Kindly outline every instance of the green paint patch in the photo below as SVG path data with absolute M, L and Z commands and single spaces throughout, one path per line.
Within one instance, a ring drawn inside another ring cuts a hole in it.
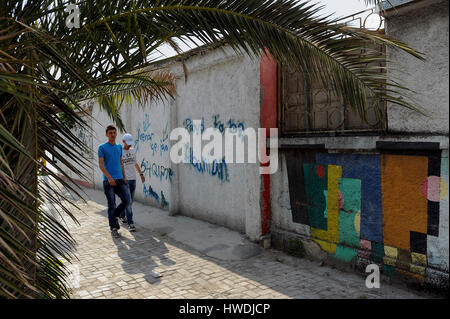
M 379 243 L 372 242 L 372 250 L 371 257 L 372 261 L 376 262 L 377 263 L 383 263 L 383 258 L 385 255 L 384 245 Z
M 358 250 L 356 249 L 340 245 L 337 245 L 336 249 L 336 253 L 334 257 L 339 260 L 347 262 L 351 262 L 354 258 L 356 258 L 358 254 Z
M 388 265 L 383 265 L 383 273 L 388 276 L 394 276 L 396 272 L 396 267 Z
M 449 158 L 442 158 L 441 167 L 441 175 L 444 174 L 448 174 L 449 172 Z
M 339 213 L 339 239 L 340 243 L 359 248 L 360 246 L 360 241 L 359 230 L 355 228 L 360 226 L 355 223 L 355 219 L 357 215 L 361 210 L 361 180 L 344 178 L 339 178 L 339 188 L 344 200 L 344 204 Z

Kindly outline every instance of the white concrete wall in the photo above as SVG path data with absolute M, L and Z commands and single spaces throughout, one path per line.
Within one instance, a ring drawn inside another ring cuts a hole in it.
M 80 154 L 80 158 L 80 162 L 70 162 L 75 167 L 81 171 L 84 176 L 80 176 L 74 173 L 70 170 L 61 162 L 56 163 L 60 169 L 60 171 L 64 171 L 68 176 L 72 178 L 86 183 L 91 185 L 93 184 L 94 172 L 92 165 L 90 167 L 86 167 L 86 165 L 80 165 L 81 162 L 90 163 L 96 155 L 96 153 L 90 151 L 85 151 Z M 93 142 L 93 135 L 91 130 L 86 128 L 76 125 L 72 128 L 72 132 L 89 150 L 92 146 Z M 88 127 L 92 127 L 93 122 L 92 117 L 79 113 L 80 117 L 85 121 Z M 85 103 L 81 105 L 87 110 L 92 107 L 92 103 Z M 49 167 L 54 171 L 59 171 L 54 167 Z
M 261 180 L 259 173 L 259 164 L 225 164 L 228 177 L 219 178 L 217 174 L 201 172 L 190 164 L 173 164 L 170 159 L 170 148 L 177 141 L 170 141 L 169 136 L 173 128 L 186 126 L 187 121 L 204 120 L 205 129 L 221 123 L 226 127 L 231 123 L 237 124 L 242 123 L 245 127 L 258 129 L 260 125 L 260 86 L 259 59 L 252 59 L 247 56 L 236 55 L 231 49 L 226 48 L 201 53 L 188 59 L 186 63 L 188 71 L 188 80 L 185 84 L 183 69 L 179 61 L 166 65 L 177 77 L 175 99 L 153 102 L 143 106 L 134 101 L 130 107 L 123 106 L 121 115 L 125 126 L 125 131 L 132 134 L 136 140 L 137 161 L 146 178 L 144 186 L 138 177 L 135 199 L 153 206 L 168 210 L 172 214 L 182 214 L 228 227 L 247 234 L 250 239 L 259 240 L 261 228 L 260 192 Z M 106 141 L 105 127 L 113 121 L 95 104 L 93 110 L 93 130 L 94 134 L 92 144 L 94 152 L 93 165 L 93 183 L 97 189 L 102 189 L 102 174 L 98 167 L 97 147 Z M 117 142 L 121 144 L 123 132 L 119 132 Z
M 448 0 L 440 1 L 426 0 L 420 9 L 412 6 L 410 10 L 407 5 L 403 10 L 392 10 L 386 18 L 386 31 L 388 35 L 405 42 L 416 50 L 424 54 L 427 61 L 423 62 L 405 53 L 395 50 L 388 50 L 389 59 L 393 61 L 389 69 L 389 76 L 393 79 L 397 78 L 401 79 L 401 83 L 417 93 L 413 96 L 418 105 L 424 110 L 429 117 L 425 117 L 417 113 L 392 105 L 388 105 L 388 125 L 391 132 L 439 133 L 448 134 L 449 130 L 449 58 L 448 54 L 449 46 L 449 4 Z M 425 4 L 430 1 L 430 5 Z
M 230 120 L 236 124 L 241 123 L 247 128 L 260 128 L 259 73 L 259 61 L 250 59 L 249 57 L 237 56 L 230 50 L 217 50 L 190 59 L 187 64 L 190 76 L 186 84 L 182 78 L 177 83 L 176 114 L 177 127 L 184 127 L 186 121 L 203 120 L 205 128 L 214 127 L 214 122 L 221 122 L 227 127 Z M 205 220 L 247 233 L 253 239 L 259 239 L 260 211 L 259 200 L 260 180 L 258 164 L 226 164 L 228 178 L 221 179 L 206 172 L 200 172 L 193 166 L 189 164 L 180 164 L 178 168 L 178 178 L 179 184 L 178 193 L 179 211 L 185 215 Z M 250 225 L 256 223 L 256 228 Z

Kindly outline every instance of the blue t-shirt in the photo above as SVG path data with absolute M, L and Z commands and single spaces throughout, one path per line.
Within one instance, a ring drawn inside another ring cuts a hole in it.
M 122 156 L 122 144 L 117 144 L 113 145 L 108 142 L 100 145 L 98 149 L 98 158 L 104 157 L 104 166 L 113 179 L 124 179 L 123 175 L 120 160 Z M 106 182 L 107 180 L 106 176 L 103 173 L 103 178 Z

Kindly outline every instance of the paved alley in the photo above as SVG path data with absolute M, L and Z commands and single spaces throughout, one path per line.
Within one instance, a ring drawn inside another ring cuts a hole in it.
M 121 238 L 115 239 L 111 237 L 106 216 L 107 208 L 103 192 L 85 188 L 88 202 L 77 201 L 83 211 L 75 214 L 81 226 L 67 220 L 67 224 L 77 243 L 76 254 L 79 260 L 72 268 L 79 270 L 79 287 L 74 289 L 72 298 L 134 298 L 241 298 L 245 299 L 278 298 L 423 298 L 428 296 L 416 291 L 409 291 L 405 288 L 391 286 L 382 282 L 380 289 L 369 290 L 365 286 L 365 278 L 353 273 L 347 273 L 304 259 L 293 258 L 273 249 L 265 250 L 245 240 L 241 234 L 221 227 L 181 216 L 167 216 L 167 212 L 137 203 L 134 204 L 135 221 L 138 231 L 132 234 L 124 228 L 120 228 Z M 235 254 L 225 253 L 231 250 Z

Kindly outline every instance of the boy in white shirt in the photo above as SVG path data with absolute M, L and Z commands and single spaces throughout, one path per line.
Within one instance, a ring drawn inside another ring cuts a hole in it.
M 131 197 L 131 201 L 130 203 L 121 215 L 120 218 L 123 224 L 128 224 L 129 231 L 136 231 L 133 220 L 132 205 L 134 197 L 136 186 L 136 171 L 139 173 L 142 183 L 145 183 L 145 178 L 139 167 L 139 166 L 136 162 L 136 150 L 132 147 L 133 143 L 133 138 L 131 134 L 125 134 L 123 137 L 123 149 L 122 158 L 125 174 L 128 181 L 128 185 Z

